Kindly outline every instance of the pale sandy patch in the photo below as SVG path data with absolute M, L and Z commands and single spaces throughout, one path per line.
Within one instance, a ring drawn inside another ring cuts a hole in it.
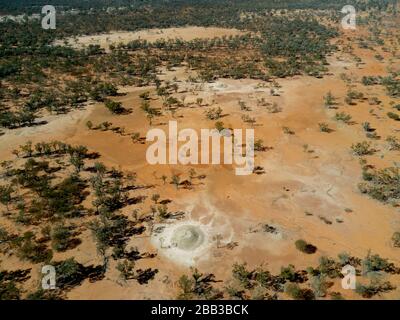
M 104 34 L 90 35 L 86 35 L 78 37 L 70 38 L 63 40 L 58 40 L 54 43 L 57 45 L 63 45 L 66 43 L 71 46 L 77 48 L 83 48 L 92 45 L 100 45 L 100 48 L 109 49 L 110 45 L 117 45 L 120 43 L 126 44 L 134 40 L 146 40 L 149 42 L 154 42 L 161 39 L 167 40 L 170 39 L 180 39 L 186 41 L 190 41 L 196 39 L 204 39 L 221 37 L 226 36 L 233 36 L 245 34 L 246 33 L 236 29 L 209 27 L 205 27 L 187 26 L 189 27 L 160 29 L 147 29 L 134 32 L 116 31 Z

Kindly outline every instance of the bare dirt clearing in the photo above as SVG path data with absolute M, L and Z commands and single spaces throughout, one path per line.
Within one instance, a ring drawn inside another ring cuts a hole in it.
M 203 27 L 187 26 L 189 27 L 178 28 L 156 29 L 148 29 L 135 32 L 130 32 L 116 31 L 108 34 L 88 35 L 56 41 L 55 45 L 65 45 L 65 43 L 75 48 L 82 48 L 91 45 L 98 45 L 104 49 L 109 49 L 110 45 L 117 45 L 120 43 L 126 44 L 134 40 L 145 40 L 149 42 L 154 42 L 158 40 L 180 39 L 186 41 L 190 41 L 196 39 L 202 39 L 233 36 L 245 34 L 246 33 L 235 29 L 230 29 L 211 27 Z

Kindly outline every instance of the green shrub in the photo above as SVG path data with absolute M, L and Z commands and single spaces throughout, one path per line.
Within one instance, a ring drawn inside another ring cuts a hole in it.
M 52 256 L 52 251 L 47 248 L 44 244 L 39 244 L 35 242 L 35 235 L 31 232 L 26 232 L 22 238 L 18 239 L 19 248 L 18 249 L 18 254 L 20 258 L 31 261 L 31 262 L 36 263 L 47 262 L 51 260 Z
M 285 293 L 289 295 L 292 298 L 296 300 L 314 300 L 315 296 L 311 289 L 302 289 L 298 284 L 292 283 L 288 283 L 285 287 Z
M 342 267 L 349 264 L 353 266 L 354 267 L 360 266 L 362 262 L 360 258 L 354 257 L 349 254 L 345 252 L 343 252 L 338 254 L 339 263 L 341 267 Z
M 340 265 L 338 265 L 334 260 L 322 255 L 319 259 L 319 263 L 318 270 L 320 274 L 324 274 L 330 277 L 331 278 L 336 278 L 340 276 Z
M 332 292 L 329 294 L 331 298 L 331 300 L 345 300 L 341 293 L 339 292 Z
M 87 121 L 86 124 L 87 127 L 90 131 L 93 127 L 93 123 L 91 121 Z
M 222 114 L 222 110 L 219 106 L 218 108 L 213 108 L 205 112 L 207 119 L 212 120 L 217 120 L 221 118 Z
M 294 282 L 296 279 L 296 271 L 294 266 L 290 264 L 288 267 L 281 267 L 281 270 L 280 277 L 291 282 Z
M 20 291 L 16 286 L 14 281 L 0 281 L 0 301 L 3 300 L 19 300 L 21 292 Z
M 253 273 L 253 272 L 247 270 L 247 266 L 244 262 L 244 264 L 240 264 L 236 263 L 233 266 L 232 273 L 233 277 L 239 281 L 244 288 L 249 288 L 251 287 L 251 283 L 250 281 L 252 277 Z
M 216 131 L 217 130 L 220 132 L 224 130 L 224 123 L 220 121 L 217 121 L 215 124 Z
M 257 151 L 264 151 L 266 150 L 266 146 L 265 148 L 264 143 L 262 139 L 259 139 L 254 142 L 254 150 Z
M 392 240 L 394 247 L 400 247 L 400 232 L 395 232 L 392 237 Z
M 366 258 L 362 261 L 363 268 L 366 273 L 370 272 L 374 272 L 381 271 L 390 272 L 394 266 L 392 263 L 388 262 L 388 259 L 381 258 L 378 254 L 368 254 Z
M 192 275 L 188 276 L 187 275 L 183 275 L 179 278 L 178 283 L 179 293 L 177 298 L 181 300 L 190 300 L 194 299 L 199 300 L 215 300 L 221 298 L 222 294 L 218 289 L 214 288 L 212 284 L 216 282 L 214 274 L 205 274 L 199 273 L 197 269 L 192 269 Z
M 326 279 L 327 276 L 325 274 L 321 274 L 319 275 L 313 276 L 310 281 L 311 282 L 311 286 L 317 298 L 318 297 L 324 297 L 327 295 L 327 291 L 330 286 L 330 284 Z
M 330 108 L 335 104 L 335 98 L 332 94 L 330 90 L 324 97 L 324 101 L 325 107 Z
M 51 235 L 52 245 L 53 249 L 57 251 L 63 251 L 67 250 L 70 243 L 70 239 L 72 235 L 72 233 L 69 228 L 64 226 L 65 225 L 59 224 L 61 225 L 56 225 L 52 231 Z
M 388 136 L 386 140 L 386 142 L 388 142 L 390 151 L 391 150 L 400 151 L 400 143 L 399 139 L 398 139 L 394 136 Z
M 349 124 L 352 118 L 352 116 L 343 112 L 339 112 L 341 113 L 336 113 L 335 116 L 335 120 L 346 123 L 347 124 Z
M 90 91 L 90 96 L 93 100 L 98 101 L 103 101 L 106 96 L 115 96 L 119 93 L 117 89 L 113 84 L 109 83 L 101 83 L 97 85 Z
M 347 97 L 349 97 L 351 99 L 362 99 L 364 98 L 364 94 L 361 92 L 355 91 L 351 91 L 351 90 L 347 92 Z
M 368 122 L 364 122 L 363 121 L 362 126 L 364 130 L 364 131 L 369 132 L 374 131 L 374 129 L 372 129 L 371 124 Z
M 29 294 L 28 295 L 26 299 L 29 300 L 62 300 L 62 299 L 59 295 L 59 294 L 58 290 L 45 290 L 41 288 L 36 291 Z
M 121 102 L 116 102 L 111 100 L 107 100 L 105 103 L 106 108 L 114 114 L 120 114 L 126 111 L 124 107 L 123 107 Z
M 388 112 L 387 115 L 388 117 L 394 120 L 399 121 L 400 121 L 400 116 L 397 114 L 392 112 Z
M 57 286 L 62 289 L 68 286 L 73 286 L 82 282 L 82 274 L 81 265 L 77 262 L 76 262 L 74 258 L 69 258 L 69 259 L 56 263 L 55 270 L 56 268 L 56 276 L 57 274 L 56 280 Z
M 319 128 L 321 132 L 329 133 L 332 132 L 332 129 L 330 129 L 328 124 L 326 123 L 319 123 L 318 126 L 319 124 Z
M 400 80 L 393 77 L 393 76 L 389 76 L 382 79 L 382 84 L 385 86 L 388 93 L 391 97 L 399 97 L 400 95 Z
M 301 239 L 300 239 L 295 242 L 295 244 L 296 248 L 300 251 L 307 254 L 312 254 L 316 252 L 317 250 L 317 249 L 314 245 L 310 244 L 305 241 Z
M 374 153 L 376 151 L 373 149 L 371 149 L 371 143 L 367 141 L 362 141 L 364 142 L 357 143 L 352 145 L 351 148 L 354 154 L 358 156 L 370 155 Z
M 379 77 L 369 76 L 363 76 L 362 81 L 363 85 L 367 86 L 371 85 L 375 85 L 380 84 L 381 80 Z
M 135 275 L 134 274 L 134 269 L 135 263 L 127 260 L 123 260 L 123 261 L 118 263 L 116 269 L 120 272 L 120 276 L 123 280 L 127 280 L 134 279 Z
M 376 281 L 371 281 L 371 283 L 367 285 L 365 285 L 358 283 L 356 285 L 356 293 L 360 294 L 363 298 L 367 298 L 367 299 L 371 298 L 376 295 L 390 291 L 394 290 L 396 287 L 393 286 L 390 282 L 386 281 L 387 282 L 382 282 L 375 280 Z
M 9 208 L 9 204 L 11 203 L 12 199 L 12 194 L 14 191 L 12 186 L 10 185 L 6 186 L 0 186 L 0 203 L 1 203 L 7 207 L 7 211 Z
M 377 200 L 384 202 L 393 202 L 394 205 L 400 198 L 400 169 L 396 167 L 392 167 L 386 168 L 380 170 L 370 169 L 368 167 L 363 169 L 363 177 L 366 182 L 359 184 L 359 190 L 363 193 L 365 193 Z

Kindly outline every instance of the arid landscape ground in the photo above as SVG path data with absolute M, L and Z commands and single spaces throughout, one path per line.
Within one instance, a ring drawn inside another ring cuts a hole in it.
M 0 271 L 30 270 L 27 278 L 14 284 L 23 299 L 34 293 L 42 298 L 89 299 L 109 299 L 242 298 L 269 299 L 310 298 L 329 299 L 400 299 L 400 229 L 399 208 L 400 122 L 387 114 L 399 114 L 400 92 L 389 94 L 388 87 L 381 83 L 366 84 L 369 77 L 384 78 L 393 75 L 392 80 L 399 82 L 399 27 L 381 27 L 377 36 L 370 24 L 359 24 L 355 30 L 343 30 L 337 23 L 338 33 L 328 41 L 337 48 L 326 56 L 326 71 L 320 76 L 301 74 L 284 77 L 272 76 L 268 79 L 216 77 L 210 81 L 198 80 L 199 72 L 184 62 L 176 67 L 163 63 L 155 68 L 159 83 L 117 85 L 118 94 L 103 101 L 90 100 L 63 114 L 41 109 L 39 120 L 44 124 L 2 129 L 0 140 L 0 159 L 3 163 L 1 185 L 5 188 L 16 177 L 10 201 L 2 201 L 0 223 L 3 238 L 0 244 Z M 114 222 L 116 218 L 103 218 L 95 203 L 105 191 L 87 193 L 79 204 L 84 208 L 75 216 L 57 219 L 42 214 L 40 220 L 34 221 L 35 209 L 24 216 L 16 198 L 22 198 L 27 204 L 42 196 L 41 191 L 27 185 L 12 168 L 27 168 L 26 161 L 32 156 L 37 161 L 46 160 L 51 167 L 46 174 L 56 176 L 51 183 L 59 183 L 76 171 L 89 188 L 101 162 L 107 169 L 104 180 L 122 176 L 118 189 L 126 198 L 114 213 L 125 218 L 132 232 L 124 235 L 122 255 L 115 244 L 99 248 L 94 220 Z M 253 128 L 257 143 L 254 174 L 244 176 L 235 175 L 234 165 L 150 165 L 145 158 L 150 143 L 144 140 L 149 129 L 158 128 L 168 131 L 168 122 L 177 121 L 179 129 L 192 128 L 199 132 L 204 128 Z M 111 31 L 104 34 L 77 36 L 57 40 L 54 44 L 82 49 L 98 44 L 108 56 L 121 42 L 126 45 L 134 40 L 156 43 L 161 39 L 187 42 L 196 39 L 228 38 L 247 35 L 249 31 L 231 28 L 186 26 L 135 31 Z M 43 265 L 63 261 L 72 258 L 83 267 L 102 266 L 77 283 L 69 283 L 63 288 L 46 292 L 40 290 Z M 80 166 L 61 153 L 29 151 L 25 144 L 58 141 L 71 146 L 82 146 L 99 155 L 90 157 L 84 151 L 85 163 Z M 22 258 L 25 238 L 12 242 L 28 231 L 33 231 L 36 245 L 43 244 L 53 252 L 50 261 Z M 358 286 L 355 291 L 342 288 L 340 270 L 346 264 L 355 264 Z M 379 180 L 379 191 L 370 192 L 360 184 L 375 181 L 364 177 L 390 167 L 394 171 Z M 75 240 L 61 250 L 54 249 L 54 241 L 60 240 L 51 229 L 60 224 L 69 231 L 64 234 Z M 115 101 L 126 111 L 114 113 L 104 106 Z M 257 55 L 250 49 L 227 51 L 228 55 Z M 398 26 L 399 16 L 384 13 L 379 21 L 388 20 Z M 204 290 L 205 294 L 191 292 L 191 286 Z M 168 95 L 160 93 L 160 86 L 166 88 Z M 307 245 L 302 247 L 298 240 L 304 240 Z M 381 191 L 390 182 L 389 190 Z M 202 276 L 191 278 L 198 271 Z M 380 11 L 372 11 L 375 18 Z

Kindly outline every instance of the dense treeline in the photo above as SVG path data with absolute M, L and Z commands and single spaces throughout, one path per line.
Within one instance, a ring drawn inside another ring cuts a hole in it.
M 395 2 L 395 0 L 370 0 L 366 1 L 358 0 L 340 0 L 336 1 L 324 0 L 284 0 L 280 1 L 268 0 L 236 0 L 232 1 L 226 0 L 173 0 L 168 2 L 168 6 L 175 8 L 190 6 L 194 7 L 198 6 L 203 7 L 216 6 L 221 7 L 234 6 L 243 10 L 251 11 L 252 10 L 275 9 L 337 9 L 349 4 L 354 5 L 363 10 L 370 8 L 375 8 L 382 9 Z M 51 4 L 63 10 L 79 9 L 80 10 L 105 10 L 108 8 L 140 9 L 146 6 L 151 6 L 155 8 L 162 8 L 166 5 L 162 1 L 154 0 L 93 0 L 89 1 L 69 0 L 53 0 Z M 38 13 L 38 9 L 47 4 L 46 0 L 14 0 L 14 1 L 2 4 L 1 12 L 10 14 Z
M 38 124 L 36 118 L 41 116 L 41 108 L 56 113 L 65 112 L 90 100 L 102 101 L 108 96 L 116 95 L 116 85 L 135 85 L 139 86 L 157 84 L 157 72 L 162 65 L 170 68 L 186 65 L 197 71 L 200 81 L 212 81 L 220 77 L 240 79 L 245 78 L 268 80 L 272 77 L 285 77 L 304 73 L 321 78 L 327 70 L 325 56 L 335 49 L 329 44 L 329 40 L 337 35 L 337 31 L 321 23 L 321 19 L 337 23 L 340 16 L 338 11 L 318 11 L 318 22 L 312 12 L 296 12 L 288 10 L 273 11 L 265 9 L 278 8 L 329 7 L 329 1 L 234 1 L 227 5 L 225 0 L 215 2 L 203 1 L 171 1 L 168 5 L 155 1 L 145 1 L 129 2 L 129 7 L 122 10 L 101 10 L 114 2 L 93 1 L 89 4 L 97 10 L 91 11 L 85 10 L 72 14 L 57 14 L 57 30 L 43 30 L 39 20 L 26 20 L 19 22 L 9 20 L 0 24 L 0 127 L 13 128 Z M 160 41 L 153 44 L 137 41 L 124 46 L 119 46 L 109 54 L 95 44 L 80 50 L 69 47 L 53 45 L 54 40 L 70 36 L 118 30 L 136 30 L 145 28 L 179 26 L 186 25 L 231 27 L 250 32 L 244 36 L 210 40 L 182 41 Z M 9 7 L 18 8 L 40 5 L 41 1 L 17 1 Z M 89 3 L 69 3 L 69 8 L 76 7 L 82 9 Z M 115 1 L 118 6 L 124 6 L 125 1 Z M 373 6 L 377 3 L 369 0 L 368 4 Z M 381 6 L 389 2 L 380 1 Z M 64 4 L 61 0 L 54 5 Z
M 344 299 L 341 293 L 333 290 L 334 282 L 342 278 L 342 268 L 349 264 L 355 267 L 357 276 L 370 276 L 374 274 L 387 275 L 400 274 L 400 269 L 392 263 L 376 254 L 369 254 L 363 259 L 341 252 L 336 259 L 325 256 L 320 256 L 318 266 L 304 269 L 297 269 L 294 265 L 282 266 L 280 272 L 274 274 L 262 266 L 252 269 L 245 263 L 234 263 L 232 267 L 231 280 L 224 282 L 223 289 L 215 285 L 216 281 L 214 274 L 201 274 L 197 269 L 193 269 L 191 275 L 183 275 L 178 282 L 179 293 L 177 298 L 187 300 L 213 300 L 226 298 L 244 300 L 277 300 L 288 297 L 295 300 L 314 300 L 328 297 L 333 300 L 340 300 Z M 367 283 L 357 281 L 355 292 L 363 298 L 373 298 L 383 293 L 392 291 L 397 288 L 383 278 L 371 280 Z
M 132 9 L 115 12 L 81 12 L 77 14 L 57 15 L 57 30 L 43 30 L 39 20 L 9 21 L 0 23 L 0 126 L 10 128 L 38 124 L 36 118 L 41 116 L 41 110 L 45 108 L 51 112 L 65 112 L 90 100 L 103 101 L 108 96 L 117 95 L 116 85 L 135 85 L 139 86 L 157 84 L 157 72 L 162 65 L 169 68 L 187 65 L 197 72 L 201 81 L 212 81 L 220 77 L 240 79 L 245 78 L 267 80 L 272 76 L 284 77 L 304 73 L 321 77 L 325 71 L 325 55 L 334 49 L 328 41 L 337 34 L 335 30 L 321 24 L 307 14 L 263 12 L 262 5 L 252 7 L 247 3 L 235 2 L 233 6 L 224 6 L 222 2 L 208 7 L 205 3 L 175 2 L 166 6 L 157 4 L 140 9 Z M 142 42 L 133 42 L 125 46 L 118 46 L 109 54 L 95 44 L 83 49 L 74 49 L 70 47 L 53 45 L 54 40 L 68 36 L 118 30 L 136 30 L 144 28 L 178 26 L 186 25 L 234 27 L 250 33 L 239 37 L 227 37 L 211 40 L 157 42 L 153 44 Z M 250 17 L 241 17 L 245 9 L 258 14 Z M 326 17 L 335 20 L 335 15 L 327 12 Z

